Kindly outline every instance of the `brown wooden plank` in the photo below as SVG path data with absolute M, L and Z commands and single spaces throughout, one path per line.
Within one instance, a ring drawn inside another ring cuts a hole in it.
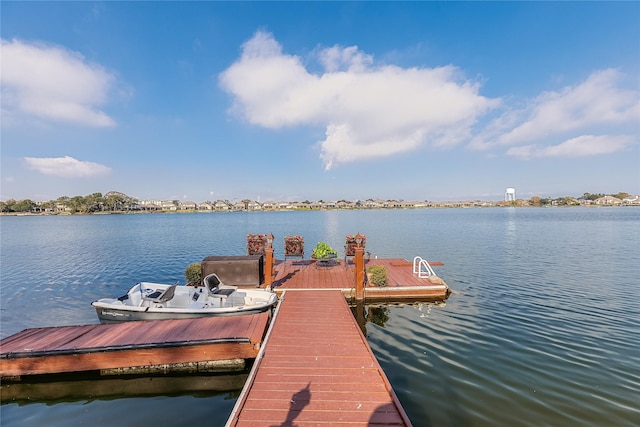
M 294 261 L 280 261 L 276 262 L 274 289 L 278 292 L 285 290 L 308 289 L 341 289 L 346 292 L 355 289 L 355 274 L 353 262 L 346 265 L 341 259 L 334 267 L 321 269 L 315 268 L 315 261 L 302 266 L 293 264 Z M 440 278 L 435 282 L 429 278 L 419 278 L 413 271 L 413 263 L 405 259 L 397 258 L 371 259 L 365 260 L 365 266 L 382 265 L 387 268 L 389 283 L 388 288 L 383 294 L 372 293 L 371 300 L 366 292 L 370 287 L 366 288 L 365 293 L 365 299 L 373 301 L 405 301 L 416 300 L 435 301 L 445 299 L 448 295 L 448 289 L 429 289 L 429 287 L 443 283 Z M 432 265 L 444 265 L 438 261 L 434 261 Z M 350 292 L 344 296 L 351 298 L 354 296 Z M 410 292 L 399 289 L 401 288 L 411 289 Z
M 267 312 L 254 315 L 171 320 L 140 322 L 124 322 L 120 324 L 72 326 L 65 327 L 37 328 L 33 330 L 26 330 L 0 341 L 2 354 L 22 352 L 26 350 L 34 352 L 49 350 L 86 349 L 99 349 L 105 347 L 112 347 L 190 341 L 197 341 L 239 337 L 256 339 L 264 333 L 269 317 Z
M 367 355 L 362 355 L 354 356 L 353 354 L 337 358 L 333 356 L 299 356 L 291 357 L 291 353 L 286 354 L 282 353 L 282 357 L 276 357 L 270 350 L 268 361 L 266 358 L 262 363 L 262 369 L 272 368 L 277 369 L 292 369 L 308 367 L 315 369 L 320 369 L 332 367 L 336 369 L 348 369 L 368 367 L 373 367 L 375 366 Z M 336 360 L 339 360 L 339 367 L 335 368 Z
M 374 356 L 341 293 L 337 291 L 308 291 L 286 292 L 273 325 L 268 341 L 265 345 L 263 357 L 257 361 L 257 368 L 238 403 L 239 415 L 231 421 L 232 425 L 297 425 L 366 425 L 371 422 L 389 425 L 411 425 L 408 420 L 383 372 Z
M 309 383 L 308 381 L 298 380 L 299 381 L 286 383 L 268 382 L 254 382 L 251 386 L 251 393 L 258 392 L 266 392 L 273 393 L 277 391 L 287 394 L 289 399 L 296 392 L 305 388 Z M 344 385 L 338 384 L 320 383 L 318 384 L 313 384 L 313 393 L 342 393 L 346 395 L 358 392 L 364 390 L 360 388 L 356 391 L 349 389 L 345 389 Z M 367 391 L 373 394 L 382 393 L 389 397 L 389 391 L 384 384 L 380 383 L 367 386 Z M 252 398 L 253 394 L 249 397 Z
M 372 410 L 366 410 L 362 409 L 351 411 L 330 410 L 320 411 L 313 411 L 306 408 L 300 411 L 292 410 L 251 410 L 243 411 L 244 419 L 236 425 L 240 426 L 272 425 L 274 422 L 277 425 L 295 425 L 299 426 L 312 425 L 328 425 L 332 426 L 357 423 L 361 425 L 407 425 L 398 414 L 388 409 L 394 406 L 391 404 L 383 404 Z
M 174 364 L 212 360 L 249 359 L 255 358 L 269 321 L 269 312 L 254 315 L 138 322 L 126 322 L 119 324 L 37 328 L 23 331 L 0 341 L 0 376 L 15 376 L 70 372 L 163 364 Z
M 87 353 L 42 357 L 27 357 L 15 359 L 0 359 L 0 372 L 3 377 L 77 372 L 119 368 L 208 361 L 214 360 L 247 359 L 255 358 L 257 354 L 255 347 L 249 343 L 215 343 L 184 347 L 152 349 L 137 349 L 117 351 Z
M 0 347 L 3 353 L 9 353 L 25 351 L 34 351 L 34 352 L 51 348 L 64 348 L 69 347 L 69 343 L 84 335 L 88 332 L 93 330 L 97 325 L 84 325 L 86 326 L 71 327 L 36 328 L 32 330 L 26 330 L 6 339 L 0 340 Z
M 354 400 L 322 399 L 318 399 L 315 394 L 310 394 L 309 399 L 291 401 L 286 399 L 253 399 L 246 404 L 244 410 L 287 410 L 291 409 L 301 411 L 301 410 L 320 411 L 355 411 L 360 410 L 374 412 L 379 405 L 389 403 L 389 399 L 369 400 L 366 395 L 361 395 L 361 401 Z
M 322 387 L 315 388 L 310 392 L 313 401 L 324 404 L 324 402 L 356 402 L 360 403 L 365 402 L 379 404 L 387 403 L 390 401 L 388 392 L 383 389 L 382 391 L 366 390 L 352 391 L 330 390 L 323 390 Z M 289 390 L 266 389 L 252 391 L 251 401 L 245 402 L 245 406 L 250 405 L 265 405 L 265 402 L 269 402 L 272 407 L 279 407 L 288 406 L 292 396 Z M 305 385 L 300 390 L 304 389 Z

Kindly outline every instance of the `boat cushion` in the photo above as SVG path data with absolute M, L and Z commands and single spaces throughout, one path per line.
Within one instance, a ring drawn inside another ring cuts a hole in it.
M 157 290 L 150 294 L 146 295 L 143 296 L 143 299 L 148 300 L 154 300 L 160 296 L 163 292 L 159 290 Z
M 232 294 L 234 291 L 235 293 L 235 289 L 223 289 L 217 288 L 212 294 L 217 297 L 220 297 L 225 298 Z

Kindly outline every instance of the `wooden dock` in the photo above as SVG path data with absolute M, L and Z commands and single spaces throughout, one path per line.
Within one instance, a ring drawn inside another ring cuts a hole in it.
M 422 278 L 413 272 L 413 263 L 405 259 L 399 258 L 387 258 L 383 259 L 365 259 L 365 268 L 375 265 L 383 265 L 387 270 L 389 282 L 385 287 L 366 286 L 364 290 L 364 302 L 440 301 L 446 299 L 450 291 L 445 282 L 437 276 Z M 275 279 L 272 286 L 275 292 L 280 293 L 285 290 L 335 289 L 339 289 L 350 302 L 355 301 L 355 269 L 353 263 L 342 260 L 337 260 L 328 266 L 318 267 L 315 260 L 276 260 L 275 265 Z M 438 262 L 432 262 L 434 266 L 443 264 Z
M 252 315 L 152 321 L 125 322 L 117 324 L 101 324 L 77 326 L 52 327 L 27 329 L 0 341 L 0 377 L 5 378 L 34 375 L 94 371 L 99 371 L 105 375 L 131 373 L 204 372 L 226 370 L 236 365 L 238 369 L 244 369 L 244 359 L 255 359 L 268 327 L 270 312 Z
M 447 299 L 450 291 L 446 283 L 432 272 L 428 277 L 415 273 L 413 263 L 403 259 L 364 259 L 361 246 L 356 249 L 355 265 L 345 260 L 318 263 L 314 260 L 273 260 L 273 247 L 267 253 L 265 276 L 270 280 L 261 284 L 270 287 L 282 297 L 272 318 L 269 312 L 252 315 L 154 321 L 28 329 L 0 341 L 0 378 L 17 380 L 29 375 L 93 372 L 106 376 L 176 372 L 205 373 L 226 370 L 237 361 L 242 370 L 246 359 L 256 359 L 227 426 L 281 425 L 382 425 L 411 426 L 410 422 L 346 301 L 362 303 L 375 302 L 434 301 Z M 389 284 L 385 287 L 367 286 L 364 274 L 366 267 L 382 264 L 387 270 Z M 22 389 L 16 387 L 15 392 L 19 395 Z
M 313 425 L 411 425 L 393 390 L 353 316 L 340 290 L 308 290 L 304 292 L 285 291 L 282 300 L 277 309 L 265 342 L 241 395 L 228 422 L 228 426 L 284 425 L 308 426 Z

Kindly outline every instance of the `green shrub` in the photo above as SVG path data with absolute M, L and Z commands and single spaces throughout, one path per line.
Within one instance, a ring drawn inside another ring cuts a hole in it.
M 374 265 L 367 268 L 366 271 L 369 282 L 374 285 L 380 287 L 385 287 L 388 283 L 387 271 L 385 267 L 381 265 Z
M 196 262 L 198 263 L 193 263 L 187 266 L 185 270 L 185 277 L 188 285 L 202 285 L 202 277 L 201 262 Z
M 312 253 L 312 258 L 324 258 L 337 257 L 337 251 L 331 248 L 327 243 L 323 242 L 319 242 L 314 249 Z

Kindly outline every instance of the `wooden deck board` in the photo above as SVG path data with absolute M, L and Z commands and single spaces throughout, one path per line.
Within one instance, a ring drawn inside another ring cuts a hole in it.
M 70 326 L 27 329 L 0 341 L 0 376 L 18 376 L 131 367 L 222 360 L 255 358 L 268 325 L 270 314 L 266 312 L 252 315 L 138 322 L 124 322 L 119 324 Z
M 263 350 L 263 357 L 257 360 L 255 370 L 236 406 L 236 410 L 228 425 L 237 426 L 276 425 L 368 425 L 375 422 L 384 425 L 411 425 L 340 291 L 309 290 L 304 292 L 285 292 L 270 334 Z
M 352 261 L 345 264 L 343 260 L 338 260 L 329 268 L 316 268 L 316 260 L 280 260 L 275 262 L 275 278 L 272 288 L 279 293 L 285 290 L 318 289 L 341 289 L 348 299 L 355 297 L 355 271 Z M 365 301 L 374 302 L 416 300 L 423 300 L 428 301 L 445 299 L 450 292 L 440 277 L 430 278 L 421 278 L 413 273 L 413 263 L 405 259 L 397 258 L 365 260 L 365 267 L 376 265 L 382 265 L 387 268 L 389 282 L 386 288 L 370 287 L 365 287 Z M 433 265 L 442 265 L 442 262 L 434 262 Z

